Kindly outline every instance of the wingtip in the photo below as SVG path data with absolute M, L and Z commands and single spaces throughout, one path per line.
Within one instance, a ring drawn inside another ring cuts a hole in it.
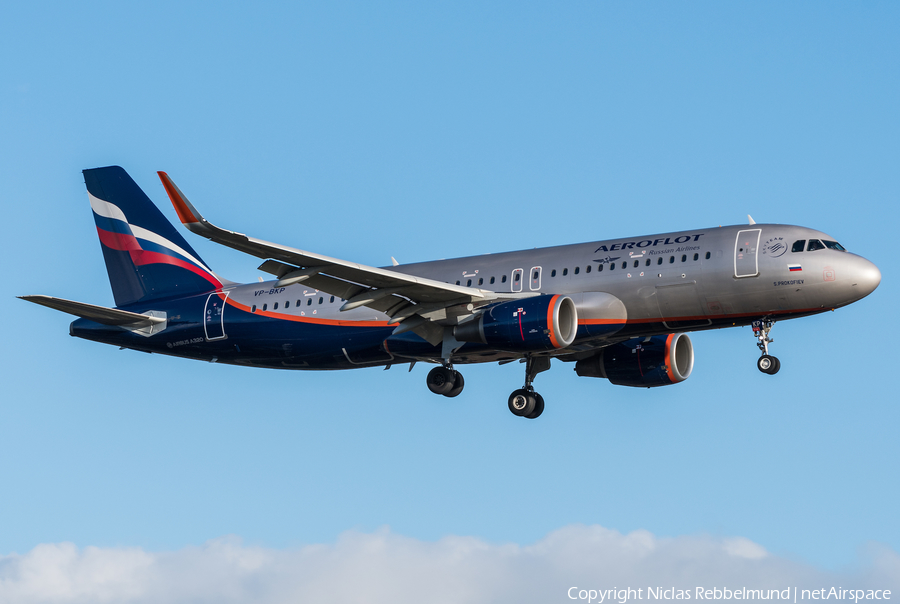
M 199 215 L 177 186 L 167 174 L 165 171 L 156 171 L 182 223 L 186 225 L 200 223 Z

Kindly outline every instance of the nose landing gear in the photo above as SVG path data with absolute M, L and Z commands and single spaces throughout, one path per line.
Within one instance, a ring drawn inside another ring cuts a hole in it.
M 427 386 L 431 392 L 451 398 L 458 396 L 463 390 L 465 383 L 462 374 L 452 368 L 452 364 L 447 366 L 435 367 L 429 372 L 426 379 Z
M 768 319 L 764 319 L 752 322 L 752 327 L 754 335 L 757 339 L 757 345 L 761 352 L 761 356 L 757 362 L 757 368 L 762 372 L 770 375 L 774 375 L 780 370 L 781 364 L 777 357 L 769 355 L 768 344 L 775 341 L 769 337 L 769 333 L 774 326 L 775 321 Z
M 524 387 L 512 392 L 508 400 L 508 407 L 514 415 L 534 420 L 544 412 L 544 400 L 542 396 L 533 390 L 532 383 L 537 373 L 550 369 L 550 357 L 528 357 L 526 361 L 526 377 Z

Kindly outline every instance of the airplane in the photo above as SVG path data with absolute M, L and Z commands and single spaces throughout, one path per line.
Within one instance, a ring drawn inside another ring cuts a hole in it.
M 534 420 L 544 412 L 545 402 L 532 386 L 536 375 L 550 368 L 552 359 L 573 364 L 577 376 L 604 378 L 614 384 L 633 387 L 655 387 L 680 383 L 692 375 L 694 348 L 686 332 L 751 325 L 760 354 L 756 367 L 765 374 L 777 374 L 782 363 L 768 351 L 774 322 L 807 316 L 846 306 L 874 292 L 882 277 L 873 262 L 849 252 L 832 237 L 815 229 L 779 224 L 755 224 L 709 228 L 410 264 L 373 267 L 272 243 L 213 225 L 195 208 L 165 172 L 157 172 L 183 226 L 195 234 L 264 260 L 258 269 L 274 277 L 267 282 L 243 284 L 231 282 L 214 273 L 121 166 L 86 169 L 83 174 L 116 306 L 111 308 L 42 295 L 20 296 L 25 300 L 78 316 L 70 325 L 70 335 L 128 349 L 220 363 L 276 369 L 331 370 L 409 364 L 410 371 L 417 362 L 435 364 L 425 379 L 430 392 L 452 398 L 460 395 L 466 382 L 455 366 L 473 363 L 524 363 L 525 384 L 511 393 L 507 405 L 514 415 Z

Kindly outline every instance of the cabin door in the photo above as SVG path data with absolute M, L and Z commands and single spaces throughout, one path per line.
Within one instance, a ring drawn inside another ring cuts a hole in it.
M 758 266 L 758 251 L 761 229 L 740 230 L 736 236 L 734 255 L 734 275 L 736 278 L 753 277 L 759 275 Z
M 224 331 L 224 316 L 225 298 L 229 295 L 226 291 L 223 298 L 219 293 L 210 294 L 207 299 L 204 314 L 204 329 L 206 340 L 209 341 L 223 339 L 227 336 Z

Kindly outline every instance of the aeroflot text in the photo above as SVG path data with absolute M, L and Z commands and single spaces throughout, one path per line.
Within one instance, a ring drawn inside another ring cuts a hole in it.
M 891 590 L 870 590 L 834 588 L 806 589 L 799 590 L 795 587 L 782 590 L 741 588 L 737 589 L 696 587 L 694 591 L 674 588 L 652 587 L 646 588 L 646 599 L 643 588 L 635 589 L 631 588 L 598 590 L 594 589 L 581 589 L 576 586 L 567 591 L 568 599 L 600 604 L 605 602 L 625 604 L 630 600 L 768 600 L 782 600 L 794 602 L 801 600 L 845 600 L 857 603 L 861 600 L 891 600 Z

